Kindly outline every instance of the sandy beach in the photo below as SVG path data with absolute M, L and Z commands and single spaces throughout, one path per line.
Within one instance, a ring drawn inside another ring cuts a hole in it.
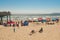
M 0 40 L 60 40 L 60 22 L 58 23 L 57 23 L 53 25 L 40 24 L 33 23 L 29 23 L 29 26 L 23 26 L 15 27 L 16 30 L 14 33 L 13 29 L 14 27 L 5 27 L 1 25 L 0 26 Z M 31 35 L 29 35 L 31 31 L 31 30 L 35 30 L 35 33 Z M 42 27 L 43 28 L 43 32 L 41 33 L 39 33 L 39 31 L 41 28 Z
M 0 40 L 60 40 L 60 0 L 0 0 Z

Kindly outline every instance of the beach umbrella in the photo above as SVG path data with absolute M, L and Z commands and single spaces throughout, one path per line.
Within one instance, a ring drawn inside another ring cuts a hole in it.
M 46 18 L 44 16 L 42 22 L 46 22 Z
M 52 20 L 56 20 L 56 18 L 52 18 Z
M 42 20 L 42 22 L 46 22 L 46 20 Z
M 33 18 L 33 20 L 37 20 L 37 18 Z
M 30 22 L 33 22 L 33 19 L 32 18 L 28 18 L 29 23 Z
M 43 22 L 41 21 L 43 20 L 41 16 L 39 19 L 38 17 L 38 21 L 41 22 Z
M 38 18 L 33 18 L 33 20 L 36 20 Z
M 42 18 L 38 18 L 38 20 L 42 20 Z
M 32 20 L 32 18 L 28 18 L 28 20 Z
M 57 22 L 59 22 L 59 18 L 56 17 L 55 20 Z
M 33 18 L 34 23 L 35 22 L 38 22 L 38 19 L 37 18 Z
M 34 20 L 32 18 L 28 18 L 28 20 Z
M 34 20 L 34 22 L 38 22 L 38 20 Z
M 52 19 L 50 18 L 46 18 L 46 21 L 50 21 Z
M 56 21 L 57 18 L 52 18 L 52 21 Z
M 46 17 L 41 18 L 44 20 L 46 20 Z
M 59 18 L 58 19 L 57 17 L 56 22 L 59 22 Z

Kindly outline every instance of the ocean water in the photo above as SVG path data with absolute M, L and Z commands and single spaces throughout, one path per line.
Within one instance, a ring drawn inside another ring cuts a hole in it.
M 60 15 L 52 14 L 54 15 L 50 14 L 13 14 L 10 16 L 11 18 L 11 20 L 26 20 L 30 18 L 33 19 L 33 18 L 37 18 L 42 17 L 42 18 L 51 17 L 49 18 L 56 17 L 60 17 Z M 7 20 L 7 19 L 6 15 L 4 18 L 3 16 L 3 20 Z M 9 19 L 9 17 L 7 18 Z

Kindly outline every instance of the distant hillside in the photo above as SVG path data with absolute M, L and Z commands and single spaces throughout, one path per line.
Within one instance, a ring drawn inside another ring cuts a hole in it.
M 53 13 L 49 15 L 60 16 L 60 13 Z
M 60 13 L 53 13 L 51 14 L 60 15 Z
M 60 16 L 60 13 L 52 13 L 50 14 L 12 14 L 14 17 L 14 15 L 23 16 Z

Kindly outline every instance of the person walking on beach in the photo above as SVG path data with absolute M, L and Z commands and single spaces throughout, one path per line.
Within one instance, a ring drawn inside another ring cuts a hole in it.
M 14 26 L 13 30 L 15 33 L 16 30 Z

